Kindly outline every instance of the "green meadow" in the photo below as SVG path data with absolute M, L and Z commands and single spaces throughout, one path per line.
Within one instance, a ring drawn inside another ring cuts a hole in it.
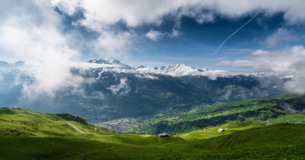
M 143 134 L 119 134 L 104 128 L 94 126 L 80 117 L 69 114 L 49 114 L 22 109 L 0 108 L 0 159 L 6 160 L 23 159 L 69 159 L 73 160 L 82 159 L 86 159 L 90 160 L 97 159 L 175 159 L 305 159 L 305 124 L 294 124 L 282 123 L 271 125 L 267 125 L 263 123 L 237 122 L 231 122 L 220 125 L 207 127 L 186 133 L 180 133 L 174 134 L 167 138 L 161 138 L 157 135 Z M 292 122 L 293 116 L 280 116 L 278 122 L 288 121 Z M 296 119 L 305 119 L 300 115 L 295 115 Z M 225 132 L 218 133 L 219 128 L 225 129 Z

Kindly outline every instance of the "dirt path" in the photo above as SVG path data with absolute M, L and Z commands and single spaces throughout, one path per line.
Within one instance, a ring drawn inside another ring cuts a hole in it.
M 84 134 L 86 133 L 82 131 L 72 124 L 68 122 L 65 123 L 67 124 L 73 128 L 77 131 L 83 134 Z M 122 134 L 125 135 L 133 135 L 145 137 L 149 137 L 151 135 L 147 134 L 143 135 L 131 134 Z M 96 136 L 114 136 L 112 135 L 101 135 L 93 134 Z
M 181 137 L 187 136 L 191 133 L 202 132 L 212 132 L 210 131 L 196 131 L 194 132 L 194 131 L 180 136 Z
M 86 133 L 82 131 L 72 124 L 68 122 L 65 123 L 67 124 L 79 132 L 83 134 L 84 134 Z
M 147 134 L 145 135 L 139 135 L 143 137 L 148 137 L 152 135 Z
M 187 134 L 179 136 L 182 137 L 187 136 L 191 133 L 187 133 Z

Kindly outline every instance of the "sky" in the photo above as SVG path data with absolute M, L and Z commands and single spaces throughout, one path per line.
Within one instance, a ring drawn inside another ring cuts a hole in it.
M 305 34 L 304 28 L 305 20 L 304 2 L 300 0 L 285 1 L 281 0 L 260 0 L 256 1 L 246 0 L 234 0 L 230 1 L 220 0 L 183 0 L 179 1 L 163 0 L 133 0 L 129 1 L 119 0 L 108 1 L 104 0 L 95 1 L 85 0 L 33 0 L 25 1 L 15 0 L 9 1 L 1 0 L 0 12 L 1 16 L 0 30 L 3 36 L 0 40 L 1 60 L 10 62 L 18 60 L 40 62 L 53 60 L 55 62 L 63 57 L 61 61 L 71 61 L 78 62 L 92 59 L 109 57 L 118 59 L 133 66 L 142 65 L 150 67 L 172 64 L 184 64 L 199 68 L 236 70 L 255 69 L 260 68 L 238 65 L 228 65 L 230 61 L 247 58 L 260 50 L 268 52 L 276 52 L 290 49 L 297 46 L 304 46 Z
M 144 65 L 148 67 L 161 66 L 171 64 L 184 64 L 199 68 L 207 68 L 211 70 L 250 71 L 258 71 L 305 75 L 304 71 L 305 63 L 305 30 L 305 1 L 299 0 L 199 0 L 84 0 L 0 0 L 0 61 L 12 62 L 21 61 L 25 62 L 24 72 L 35 78 L 33 84 L 23 86 L 24 92 L 42 92 L 39 90 L 50 93 L 58 88 L 78 84 L 83 81 L 80 77 L 76 77 L 70 73 L 70 69 L 73 64 L 99 58 L 115 58 L 132 66 Z

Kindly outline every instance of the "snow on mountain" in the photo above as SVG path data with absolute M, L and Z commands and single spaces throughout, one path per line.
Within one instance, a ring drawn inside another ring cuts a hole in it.
M 239 75 L 254 76 L 262 76 L 269 75 L 265 73 L 247 72 L 235 72 L 220 70 L 218 70 L 198 69 L 190 66 L 187 66 L 183 64 L 177 64 L 175 65 L 169 65 L 158 68 L 151 68 L 139 67 L 132 70 L 133 71 L 131 72 L 144 74 L 143 78 L 144 77 L 150 77 L 146 75 L 148 74 L 152 74 L 169 75 L 174 77 L 191 76 L 206 76 L 214 80 L 218 77 L 223 77 Z
M 111 58 L 107 58 L 105 59 L 99 59 L 89 60 L 89 63 L 106 64 L 110 64 L 121 65 L 125 65 L 123 64 L 118 60 Z
M 90 69 L 99 69 L 103 71 L 107 71 L 124 72 L 128 72 L 125 70 L 131 70 L 134 68 L 132 67 L 131 67 L 126 64 L 122 63 L 118 60 L 110 58 L 105 58 L 107 59 L 97 59 L 91 60 L 87 62 L 83 63 L 74 63 L 70 66 L 75 68 Z
M 178 64 L 174 65 L 169 65 L 158 68 L 151 68 L 139 67 L 135 70 L 139 73 L 150 73 L 166 75 L 175 76 L 180 76 L 195 75 L 199 75 L 203 72 L 208 71 L 205 69 L 198 69 L 188 66 L 187 66 L 183 64 Z
M 141 65 L 137 67 L 132 67 L 126 64 L 122 63 L 118 60 L 109 58 L 105 59 L 97 59 L 91 60 L 87 63 L 75 64 L 74 67 L 78 66 L 84 69 L 94 69 L 99 70 L 102 72 L 108 71 L 122 73 L 132 73 L 136 74 L 137 77 L 142 78 L 157 79 L 156 75 L 167 75 L 175 77 L 188 76 L 206 76 L 210 78 L 211 79 L 215 79 L 218 77 L 223 77 L 239 75 L 254 76 L 260 76 L 258 77 L 269 75 L 268 73 L 246 72 L 248 71 L 240 72 L 233 72 L 231 71 L 217 70 L 199 69 L 189 66 L 182 64 L 171 65 L 163 66 L 159 68 L 155 67 L 156 68 L 149 68 L 142 65 Z
M 115 69 L 132 69 L 132 67 L 131 67 L 126 64 L 122 63 L 118 60 L 111 58 L 108 58 L 104 59 L 98 59 L 90 60 L 89 63 L 96 64 L 100 64 L 109 65 L 108 67 Z
M 198 69 L 182 64 L 173 65 L 169 65 L 158 68 L 147 68 L 142 65 L 137 67 L 130 67 L 129 65 L 122 63 L 118 60 L 114 59 L 94 59 L 85 64 L 81 65 L 86 68 L 91 68 L 100 69 L 104 71 L 110 71 L 121 72 L 132 73 L 145 74 L 144 78 L 145 77 L 147 77 L 147 74 L 158 74 L 174 76 L 198 75 L 203 72 L 208 71 L 205 69 Z
M 240 75 L 249 76 L 263 77 L 268 76 L 274 76 L 289 80 L 297 78 L 297 75 L 280 75 L 277 73 L 252 72 L 248 71 L 236 72 L 237 71 L 214 70 L 203 69 L 199 69 L 189 66 L 182 64 L 171 65 L 163 66 L 159 68 L 155 67 L 153 68 L 149 68 L 142 65 L 136 67 L 132 67 L 119 61 L 119 60 L 111 58 L 104 59 L 97 59 L 91 60 L 87 62 L 81 63 L 72 63 L 69 65 L 73 68 L 79 68 L 84 70 L 93 69 L 101 72 L 100 75 L 104 72 L 130 73 L 134 74 L 139 78 L 158 79 L 158 75 L 167 75 L 175 77 L 190 76 L 206 76 L 213 80 L 214 80 L 218 77 L 224 77 Z M 6 69 L 13 67 L 19 67 L 24 65 L 24 62 L 9 63 L 0 61 L 0 70 Z
M 187 66 L 183 64 L 178 64 L 176 65 L 168 65 L 164 67 L 161 67 L 159 70 L 164 73 L 169 75 L 176 76 L 182 76 L 191 75 L 196 74 L 194 75 L 201 73 L 199 72 L 203 72 L 207 70 L 199 70 L 189 66 Z

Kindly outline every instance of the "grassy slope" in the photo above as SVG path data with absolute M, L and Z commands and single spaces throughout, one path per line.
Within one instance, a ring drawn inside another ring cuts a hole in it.
M 28 110 L 18 109 L 0 108 L 0 159 L 87 159 L 190 159 L 289 159 L 302 159 L 305 154 L 304 148 L 305 146 L 305 124 L 282 124 L 267 126 L 265 124 L 257 123 L 234 122 L 215 127 L 209 127 L 187 133 L 174 135 L 169 138 L 162 138 L 152 135 L 130 134 L 111 134 L 101 128 L 95 130 L 93 126 L 84 121 L 80 118 L 70 114 L 60 115 L 35 112 Z M 78 128 L 87 133 L 81 134 L 65 123 L 67 122 L 72 123 Z M 222 133 L 216 132 L 220 127 L 227 130 Z M 286 120 L 291 118 L 284 117 Z
M 300 159 L 304 158 L 305 152 L 304 148 L 305 146 L 305 125 L 300 124 L 294 125 L 283 124 L 271 126 L 245 129 L 251 125 L 245 124 L 237 124 L 236 128 L 240 130 L 230 134 L 225 132 L 217 134 L 214 130 L 217 128 L 209 128 L 214 135 L 205 139 L 200 139 L 192 134 L 182 137 L 178 135 L 169 138 L 161 139 L 155 136 L 144 137 L 140 135 L 122 135 L 106 136 L 90 138 L 58 137 L 4 137 L 0 137 L 0 159 L 91 159 L 182 159 L 286 159 Z M 116 141 L 111 142 L 111 139 Z
M 74 115 L 68 114 L 51 114 L 29 111 L 31 110 L 20 109 L 0 108 L 0 131 L 1 135 L 9 136 L 10 135 L 47 137 L 52 136 L 82 136 L 82 134 L 76 131 L 72 127 L 67 124 L 67 122 L 72 124 L 81 130 L 89 134 L 108 134 L 106 129 L 96 127 L 90 124 L 85 123 L 83 122 L 87 122 L 80 117 Z
M 173 133 L 185 132 L 189 132 L 193 130 L 230 122 L 231 121 L 238 121 L 271 124 L 284 123 L 288 122 L 293 123 L 303 123 L 305 120 L 305 115 L 294 114 L 292 115 L 286 112 L 282 106 L 284 104 L 288 104 L 298 102 L 298 106 L 304 109 L 304 96 L 275 96 L 277 97 L 272 97 L 250 100 L 239 101 L 217 106 L 210 109 L 199 112 L 193 113 L 186 116 L 181 116 L 182 121 L 175 121 L 174 118 L 169 118 L 161 120 L 157 120 L 152 122 L 145 125 L 138 130 L 141 132 L 155 133 L 166 132 Z

